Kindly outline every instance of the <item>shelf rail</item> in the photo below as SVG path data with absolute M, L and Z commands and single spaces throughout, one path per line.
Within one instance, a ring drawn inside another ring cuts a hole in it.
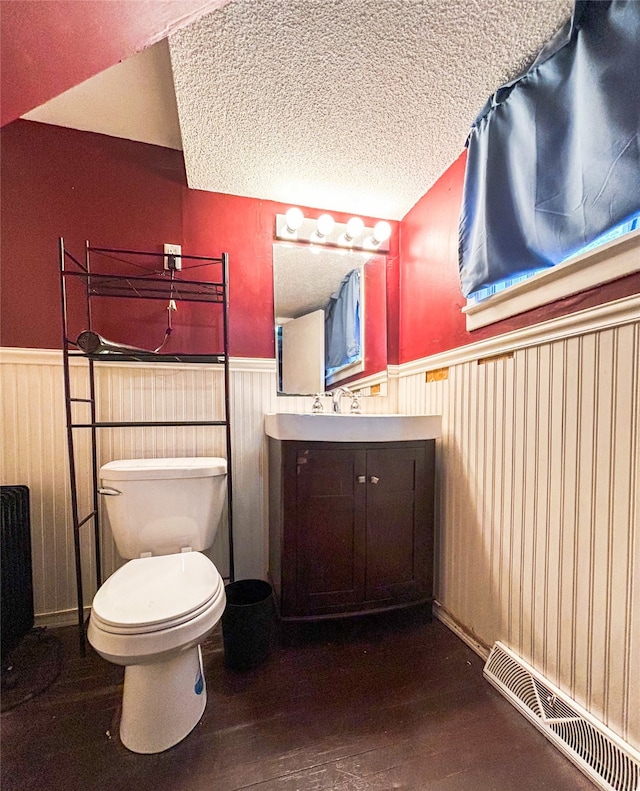
M 98 430 L 105 428 L 136 427 L 226 427 L 228 560 L 229 570 L 227 580 L 232 582 L 235 577 L 233 532 L 233 496 L 232 449 L 230 416 L 228 254 L 224 253 L 219 257 L 180 255 L 182 261 L 194 261 L 201 265 L 221 265 L 222 281 L 216 282 L 186 278 L 174 269 L 160 272 L 153 270 L 144 275 L 115 274 L 91 271 L 91 253 L 105 255 L 122 264 L 129 264 L 122 256 L 141 258 L 162 262 L 165 253 L 93 247 L 86 241 L 84 263 L 65 249 L 64 238 L 58 240 L 65 405 L 75 563 L 79 649 L 82 656 L 86 655 L 81 528 L 92 521 L 96 589 L 102 585 L 102 564 L 100 518 L 98 499 Z M 77 344 L 69 335 L 69 311 L 70 297 L 68 285 L 72 279 L 83 284 L 86 329 L 93 330 L 91 302 L 94 297 L 173 300 L 187 302 L 206 302 L 221 305 L 223 349 L 210 354 L 163 354 L 145 351 L 86 354 L 77 348 Z M 97 398 L 94 363 L 151 362 L 157 363 L 197 363 L 223 366 L 224 396 L 224 418 L 220 420 L 97 421 Z M 77 454 L 74 433 L 75 429 L 89 429 L 91 442 L 91 504 L 89 513 L 80 517 Z M 89 398 L 79 398 L 72 395 L 70 359 L 81 356 L 88 362 Z M 89 420 L 81 422 L 74 420 L 73 403 L 89 404 Z

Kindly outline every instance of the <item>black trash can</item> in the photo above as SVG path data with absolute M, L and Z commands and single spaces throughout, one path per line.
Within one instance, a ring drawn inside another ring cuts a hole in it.
M 255 667 L 264 661 L 271 652 L 275 631 L 275 606 L 272 587 L 268 582 L 257 579 L 245 579 L 228 584 L 225 588 L 227 603 L 222 618 L 223 639 L 226 666 L 235 670 L 247 670 Z

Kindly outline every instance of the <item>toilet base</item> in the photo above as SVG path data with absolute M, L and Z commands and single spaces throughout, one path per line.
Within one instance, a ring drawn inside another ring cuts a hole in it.
M 125 669 L 120 736 L 123 745 L 133 752 L 145 754 L 159 753 L 172 747 L 188 735 L 198 723 L 206 706 L 206 690 L 200 646 L 196 645 L 165 661 L 151 664 L 127 665 Z

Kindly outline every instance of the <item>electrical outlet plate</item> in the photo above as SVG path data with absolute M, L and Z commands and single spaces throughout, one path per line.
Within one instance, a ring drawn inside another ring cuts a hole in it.
M 181 245 L 175 244 L 164 243 L 164 270 L 182 270 L 181 253 Z

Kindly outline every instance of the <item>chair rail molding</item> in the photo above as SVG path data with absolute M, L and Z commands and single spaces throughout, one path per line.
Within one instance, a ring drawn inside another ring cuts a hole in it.
M 390 368 L 390 376 L 402 377 L 440 368 L 459 364 L 512 351 L 548 344 L 555 341 L 588 334 L 623 325 L 640 321 L 640 293 L 620 299 L 496 336 L 412 361 Z

